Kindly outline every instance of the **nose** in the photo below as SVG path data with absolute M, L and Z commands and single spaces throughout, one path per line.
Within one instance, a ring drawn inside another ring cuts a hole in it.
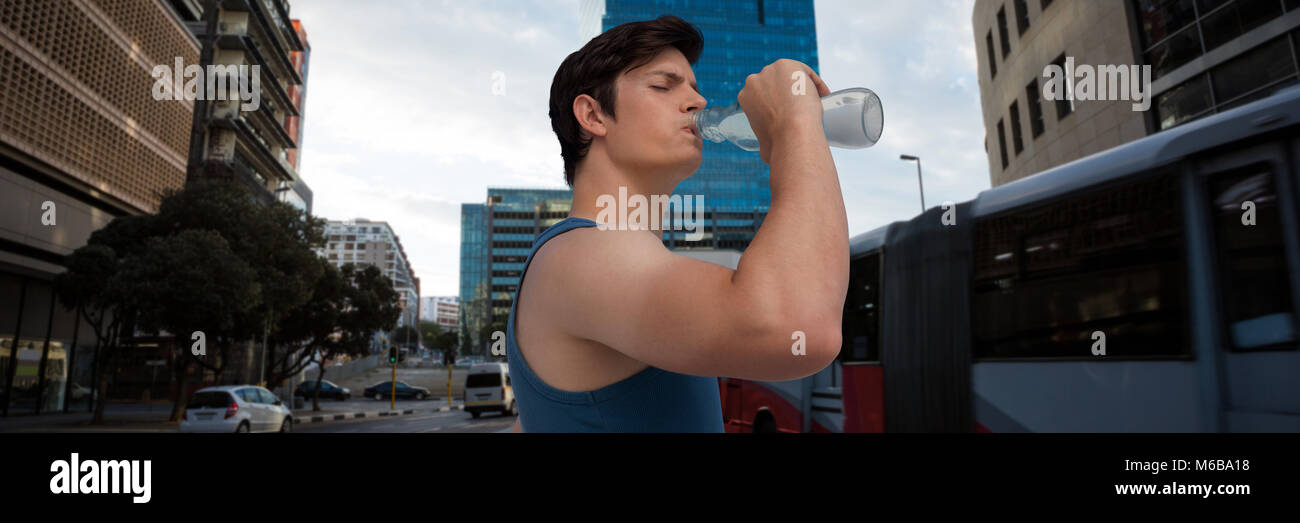
M 683 106 L 683 111 L 688 113 L 693 111 L 702 110 L 707 104 L 707 100 L 697 92 L 692 91 L 692 93 Z

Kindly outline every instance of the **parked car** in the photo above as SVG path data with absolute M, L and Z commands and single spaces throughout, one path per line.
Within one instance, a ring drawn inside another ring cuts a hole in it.
M 350 390 L 327 380 L 321 380 L 320 385 L 319 398 L 333 398 L 341 401 L 350 399 L 351 395 Z M 302 383 L 295 389 L 294 396 L 301 396 L 305 399 L 311 399 L 316 385 L 316 380 L 310 380 Z
M 483 411 L 497 411 L 505 415 L 517 415 L 517 410 L 509 375 L 507 364 L 498 362 L 474 364 L 466 377 L 464 393 L 464 410 L 470 413 L 473 418 L 478 418 Z
M 412 398 L 418 400 L 424 400 L 430 396 L 430 391 L 426 388 L 413 386 L 398 380 L 395 391 L 395 396 L 400 399 L 407 399 Z M 367 387 L 364 391 L 364 396 L 380 400 L 389 398 L 393 389 L 391 381 L 386 381 Z
M 293 423 L 292 411 L 268 389 L 252 385 L 230 385 L 203 388 L 195 392 L 189 401 L 180 424 L 180 432 L 291 432 Z

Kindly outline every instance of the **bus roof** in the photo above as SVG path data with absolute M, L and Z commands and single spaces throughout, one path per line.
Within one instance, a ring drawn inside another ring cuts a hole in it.
M 981 191 L 972 204 L 972 217 L 986 216 L 1041 200 L 1050 198 L 1171 163 L 1190 154 L 1246 138 L 1252 135 L 1300 122 L 1300 86 L 1291 86 L 1264 98 L 1236 108 L 1190 122 L 1137 140 L 1108 149 L 1000 186 Z M 884 245 L 891 223 L 850 238 L 850 256 L 857 256 Z M 1212 127 L 1214 132 L 1199 132 Z
M 850 257 L 877 249 L 884 244 L 887 232 L 891 224 L 887 224 L 870 231 L 852 237 L 850 241 Z
M 1050 198 L 1171 163 L 1189 155 L 1273 129 L 1300 123 L 1300 86 L 1285 89 L 1263 99 L 1129 142 L 980 193 L 973 204 L 972 214 L 977 217 L 990 215 L 1034 201 Z M 1200 132 L 1211 127 L 1214 132 Z

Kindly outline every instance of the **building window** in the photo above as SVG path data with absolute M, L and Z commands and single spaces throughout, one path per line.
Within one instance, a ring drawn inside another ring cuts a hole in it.
M 999 9 L 997 15 L 998 27 L 1002 49 L 1002 56 L 1004 59 L 1009 55 L 1010 49 L 1010 44 L 1006 17 L 1005 12 L 1005 7 Z
M 1193 0 L 1134 0 L 1136 14 L 1141 23 L 1139 30 L 1144 47 L 1149 48 L 1157 44 L 1191 24 L 1195 21 L 1195 9 L 1193 5 Z
M 1221 0 L 1133 0 L 1136 13 L 1141 22 L 1140 39 L 1145 61 L 1152 66 L 1152 78 L 1157 78 L 1174 70 L 1208 51 L 1281 14 L 1281 4 L 1275 0 L 1237 0 L 1233 2 Z M 1201 23 L 1196 23 L 1199 13 Z
M 1145 53 L 1143 58 L 1152 66 L 1152 79 L 1161 77 L 1202 54 L 1198 34 L 1195 27 L 1188 28 L 1160 42 Z
M 1028 101 L 1028 108 L 1033 138 L 1036 138 L 1044 132 L 1044 124 L 1041 103 L 1041 93 L 1038 88 L 1038 84 L 1037 79 L 1033 79 L 1026 88 L 1026 93 Z
M 1156 120 L 1160 130 L 1164 130 L 1173 127 L 1191 119 L 1207 114 L 1212 110 L 1212 103 L 1207 74 L 1201 74 L 1160 94 L 1155 102 Z
M 1018 101 L 1012 103 L 1009 109 L 1010 115 L 1014 153 L 1018 156 L 1023 151 L 1023 142 L 1019 114 Z
M 1205 0 L 1198 0 L 1199 11 L 1201 15 L 1200 26 L 1207 52 L 1271 20 L 1282 15 L 1282 5 L 1275 0 L 1237 0 L 1211 12 L 1216 6 L 1206 4 L 1222 4 L 1222 1 L 1212 2 Z
M 996 57 L 993 41 L 993 34 L 991 29 L 986 36 L 987 53 L 990 70 L 990 78 L 996 77 L 997 72 Z
M 997 128 L 999 141 L 999 148 L 1001 159 L 1001 163 L 1002 169 L 1006 169 L 1009 163 L 1007 155 L 1005 132 L 1003 121 L 999 120 L 997 124 Z
M 1030 25 L 1029 16 L 1026 0 L 1014 0 L 1013 4 L 1015 12 L 1018 31 L 1018 35 L 1023 35 Z
M 1296 65 L 1292 58 L 1288 37 L 1284 35 L 1248 51 L 1213 69 L 1211 75 L 1214 92 L 1214 99 L 1218 104 L 1230 103 L 1257 90 L 1261 90 L 1296 76 Z
M 1059 121 L 1073 112 L 1074 108 L 1072 93 L 1073 87 L 1073 79 L 1062 76 L 1062 85 L 1056 90 L 1058 98 L 1055 102 L 1056 113 Z M 1064 74 L 1065 68 L 1065 54 L 1061 53 L 1051 64 L 1058 66 Z

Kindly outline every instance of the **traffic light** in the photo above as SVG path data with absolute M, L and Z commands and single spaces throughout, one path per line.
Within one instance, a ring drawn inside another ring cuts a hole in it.
M 443 364 L 448 366 L 453 365 L 455 361 L 455 351 L 448 349 L 443 352 L 444 358 Z
M 390 364 L 395 364 L 398 360 L 398 348 L 395 346 L 390 346 L 389 351 L 389 360 Z

